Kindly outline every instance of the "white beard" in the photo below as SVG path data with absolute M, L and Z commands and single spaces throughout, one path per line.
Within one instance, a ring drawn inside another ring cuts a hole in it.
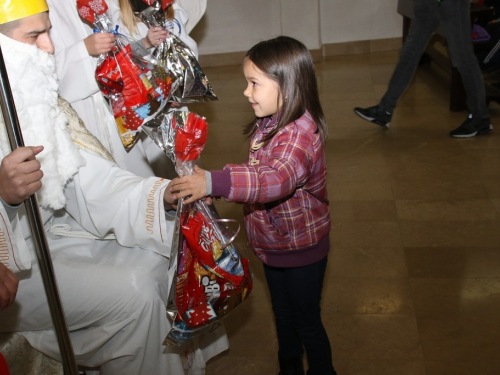
M 67 183 L 85 163 L 76 146 L 71 140 L 69 133 L 66 127 L 68 122 L 67 116 L 61 112 L 58 106 L 58 85 L 56 73 L 54 56 L 39 49 L 35 46 L 19 42 L 0 34 L 0 42 L 12 90 L 25 145 L 30 146 L 44 146 L 44 150 L 37 156 L 44 174 L 42 181 L 42 187 L 37 193 L 39 204 L 43 207 L 49 207 L 57 210 L 65 206 L 66 199 L 64 193 L 64 189 Z M 4 156 L 11 152 L 5 127 L 3 123 L 3 118 L 0 117 L 0 147 Z

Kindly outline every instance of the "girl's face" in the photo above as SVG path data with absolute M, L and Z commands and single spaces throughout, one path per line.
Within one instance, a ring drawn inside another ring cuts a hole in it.
M 247 59 L 244 63 L 243 69 L 244 71 L 244 75 L 247 81 L 247 86 L 243 93 L 245 97 L 247 97 L 257 117 L 266 117 L 276 115 L 281 107 L 282 104 L 281 97 L 278 103 L 279 89 L 278 83 L 271 79 L 255 66 L 251 60 Z

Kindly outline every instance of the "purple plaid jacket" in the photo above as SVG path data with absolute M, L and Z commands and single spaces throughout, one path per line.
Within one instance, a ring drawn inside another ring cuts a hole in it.
M 327 169 L 323 145 L 310 114 L 306 112 L 302 117 L 280 130 L 267 145 L 257 149 L 250 147 L 248 163 L 240 165 L 227 164 L 223 172 L 212 174 L 214 193 L 221 190 L 221 179 L 230 178 L 230 186 L 223 195 L 228 201 L 244 202 L 245 225 L 249 241 L 257 255 L 264 263 L 275 266 L 297 266 L 309 264 L 319 260 L 328 254 L 329 246 L 328 237 L 331 226 L 326 184 Z M 259 129 L 252 138 L 251 145 L 256 145 L 275 126 L 275 122 L 265 118 L 259 125 Z

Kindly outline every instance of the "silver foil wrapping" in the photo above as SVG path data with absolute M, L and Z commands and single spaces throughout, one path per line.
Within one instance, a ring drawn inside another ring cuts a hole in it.
M 176 172 L 180 176 L 185 176 L 193 173 L 194 163 L 183 163 L 177 160 L 175 152 L 176 128 L 183 128 L 185 122 L 187 121 L 188 111 L 175 110 L 165 113 L 161 113 L 148 123 L 142 126 L 142 130 L 149 136 L 172 161 L 174 163 Z M 175 117 L 176 127 L 172 126 Z
M 196 102 L 218 100 L 218 99 L 208 79 L 201 68 L 192 50 L 177 36 L 170 31 L 169 37 L 153 50 L 152 55 L 157 59 L 171 72 L 179 79 L 179 86 L 173 94 L 172 99 L 177 102 L 186 104 Z M 147 27 L 163 27 L 165 30 L 170 21 L 166 18 L 164 11 L 161 7 L 160 1 L 156 1 L 153 5 L 141 12 L 135 13 Z

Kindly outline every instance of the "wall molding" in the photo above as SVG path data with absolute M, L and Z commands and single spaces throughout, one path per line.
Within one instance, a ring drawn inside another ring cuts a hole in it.
M 402 45 L 402 40 L 401 36 L 396 38 L 391 38 L 371 40 L 358 41 L 324 44 L 322 47 L 322 56 L 327 58 L 328 57 L 346 55 L 362 54 L 374 52 L 396 51 L 401 49 Z
M 374 52 L 396 51 L 401 49 L 402 43 L 402 37 L 392 38 L 358 41 L 349 42 L 324 44 L 320 49 L 314 49 L 310 50 L 315 62 L 320 62 L 326 58 L 337 56 L 359 54 Z M 236 52 L 201 55 L 199 57 L 200 66 L 204 67 L 213 67 L 233 65 L 237 65 L 241 64 L 245 55 L 246 51 Z

